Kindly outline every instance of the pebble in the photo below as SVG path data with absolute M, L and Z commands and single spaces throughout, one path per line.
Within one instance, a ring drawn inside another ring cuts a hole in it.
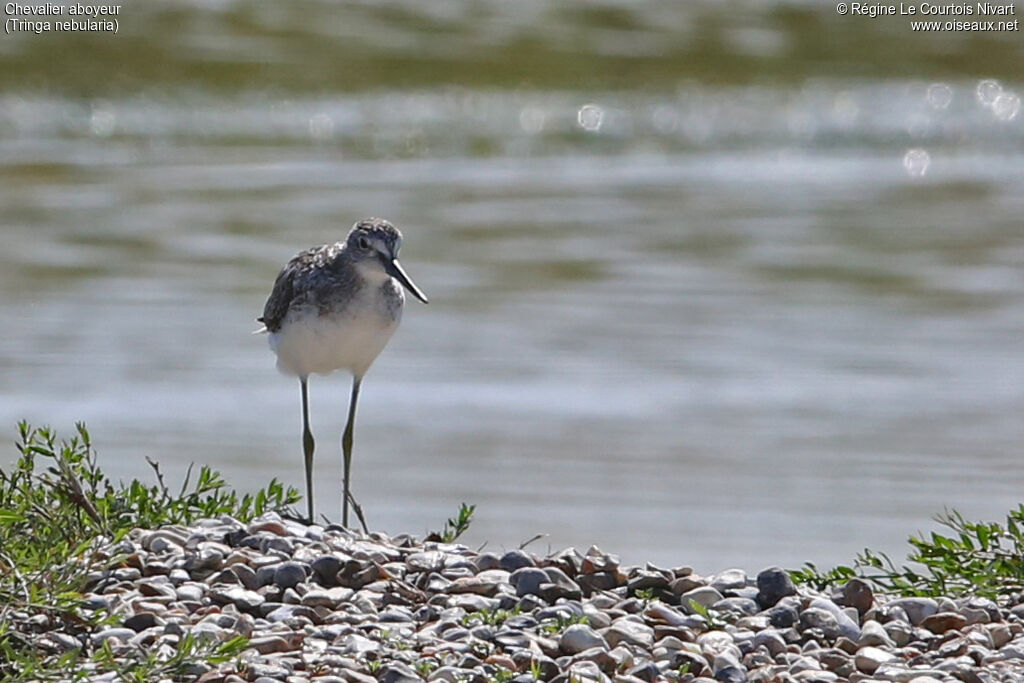
M 562 634 L 559 643 L 560 649 L 567 654 L 576 654 L 594 648 L 608 649 L 608 644 L 605 639 L 588 625 L 580 624 L 572 624 Z
M 925 618 L 938 612 L 938 603 L 932 598 L 909 597 L 895 600 L 888 604 L 888 608 L 893 609 L 898 608 L 903 610 L 906 614 L 911 624 L 915 626 L 919 625 Z
M 855 659 L 856 668 L 860 671 L 867 674 L 874 674 L 879 667 L 883 664 L 893 661 L 897 657 L 892 653 L 876 647 L 863 647 L 857 653 Z
M 876 621 L 872 620 L 868 620 L 863 624 L 860 635 L 856 642 L 858 646 L 875 646 L 884 647 L 892 649 L 897 647 L 896 643 L 889 635 L 883 626 Z
M 758 591 L 756 600 L 762 608 L 766 609 L 774 606 L 784 597 L 795 595 L 797 591 L 796 587 L 789 575 L 781 567 L 775 566 L 764 569 L 757 574 L 756 582 Z
M 621 618 L 605 631 L 603 635 L 609 646 L 614 647 L 622 643 L 650 649 L 654 642 L 654 629 L 641 622 L 626 618 Z
M 515 588 L 517 596 L 534 595 L 540 596 L 541 585 L 549 583 L 548 574 L 543 570 L 533 567 L 528 566 L 514 570 L 510 575 L 509 582 Z
M 703 586 L 687 591 L 681 595 L 681 605 L 688 611 L 693 611 L 690 602 L 692 601 L 705 608 L 709 608 L 716 603 L 721 601 L 724 597 L 721 592 L 714 588 L 709 586 Z
M 955 612 L 940 612 L 924 617 L 921 621 L 921 626 L 936 634 L 940 635 L 952 630 L 959 630 L 965 627 L 968 621 L 967 618 Z
M 59 621 L 15 614 L 10 621 L 45 653 L 61 653 L 110 640 L 116 657 L 167 656 L 187 633 L 202 642 L 221 643 L 241 634 L 249 639 L 243 677 L 228 663 L 191 662 L 181 671 L 183 678 L 211 683 L 266 681 L 345 683 L 485 682 L 546 683 L 927 683 L 1024 681 L 1024 595 L 1004 606 L 987 599 L 892 598 L 875 594 L 866 582 L 854 578 L 827 595 L 795 584 L 784 569 L 768 566 L 754 577 L 738 567 L 701 577 L 690 568 L 622 567 L 618 557 L 593 546 L 582 553 L 572 548 L 544 557 L 521 550 L 477 554 L 465 546 L 376 534 L 367 536 L 335 526 L 306 526 L 268 514 L 246 526 L 228 518 L 203 520 L 192 526 L 133 532 L 109 553 L 127 558 L 125 565 L 88 575 L 85 609 L 107 609 L 120 620 L 81 637 Z M 114 680 L 89 658 L 82 658 L 85 680 Z
M 306 579 L 306 572 L 304 566 L 296 562 L 283 562 L 274 569 L 272 581 L 274 585 L 282 589 L 293 588 Z

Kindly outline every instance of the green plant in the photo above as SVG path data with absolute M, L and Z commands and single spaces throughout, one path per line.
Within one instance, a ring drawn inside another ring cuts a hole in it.
M 147 486 L 135 480 L 127 484 L 112 482 L 100 469 L 88 430 L 80 422 L 72 439 L 58 441 L 56 433 L 47 427 L 33 428 L 25 421 L 18 424 L 17 460 L 8 468 L 0 467 L 0 677 L 19 676 L 11 680 L 45 680 L 66 678 L 77 666 L 81 653 L 76 650 L 60 656 L 40 652 L 34 645 L 28 619 L 39 615 L 52 629 L 79 636 L 113 620 L 104 610 L 81 610 L 82 595 L 90 572 L 117 566 L 123 559 L 110 549 L 136 527 L 155 528 L 167 524 L 188 524 L 202 517 L 230 515 L 245 522 L 266 511 L 290 512 L 287 507 L 299 499 L 296 489 L 285 489 L 276 479 L 258 493 L 241 496 L 228 488 L 219 474 L 204 466 L 193 483 L 190 470 L 178 492 L 170 492 L 156 463 L 150 462 L 156 474 L 156 484 Z M 93 665 L 110 668 L 98 649 Z M 200 649 L 213 658 L 217 653 Z
M 977 595 L 995 599 L 1006 598 L 1024 590 L 1024 504 L 1007 514 L 1005 524 L 967 521 L 957 510 L 947 510 L 935 517 L 936 521 L 954 533 L 947 535 L 933 532 L 928 536 L 915 536 L 908 540 L 913 549 L 907 559 L 918 566 L 896 566 L 886 554 L 866 549 L 859 555 L 852 566 L 840 566 L 823 573 L 810 563 L 791 573 L 795 581 L 823 589 L 858 577 L 871 583 L 881 591 L 909 596 Z
M 474 612 L 468 613 L 462 617 L 460 621 L 463 626 L 468 627 L 475 625 L 485 625 L 496 626 L 501 624 L 510 617 L 515 616 L 521 613 L 521 609 L 515 606 L 512 610 L 494 609 L 484 609 Z
M 645 589 L 639 589 L 635 591 L 635 597 L 641 600 L 646 604 L 650 602 L 655 599 L 655 590 L 652 588 Z
M 838 566 L 826 571 L 820 571 L 814 563 L 807 562 L 799 569 L 791 570 L 787 572 L 795 583 L 809 586 L 819 591 L 823 591 L 832 586 L 838 585 L 858 576 L 858 572 L 854 568 L 847 566 Z
M 578 624 L 585 624 L 589 623 L 588 617 L 581 615 L 560 613 L 552 619 L 546 619 L 540 622 L 539 629 L 544 632 L 550 634 L 557 634 L 562 632 L 571 625 Z
M 540 663 L 537 659 L 532 659 L 530 666 L 530 672 L 532 677 L 534 681 L 540 681 L 543 673 L 543 669 Z
M 430 540 L 434 540 L 446 543 L 452 543 L 462 535 L 469 529 L 476 506 L 462 503 L 456 516 L 446 520 L 443 530 L 430 535 Z
M 486 680 L 490 683 L 507 683 L 515 677 L 515 672 L 500 666 L 494 666 L 494 672 L 487 676 Z
M 430 673 L 434 671 L 439 665 L 436 659 L 425 657 L 417 660 L 414 665 L 415 670 L 423 679 L 427 679 Z
M 702 604 L 690 598 L 688 604 L 689 608 L 695 613 L 704 618 L 708 625 L 709 630 L 719 630 L 724 628 L 727 624 L 714 612 Z
M 240 635 L 222 643 L 200 641 L 190 633 L 183 636 L 173 651 L 167 656 L 162 656 L 156 652 L 143 652 L 133 649 L 116 655 L 106 640 L 94 655 L 92 660 L 104 670 L 115 672 L 120 680 L 142 683 L 168 677 L 179 679 L 193 673 L 196 662 L 203 662 L 210 665 L 222 664 L 235 658 L 248 646 L 248 639 Z

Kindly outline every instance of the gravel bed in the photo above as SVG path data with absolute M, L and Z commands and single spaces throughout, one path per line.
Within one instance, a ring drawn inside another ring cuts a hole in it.
M 904 683 L 984 683 L 1024 681 L 1024 604 L 998 605 L 989 599 L 884 598 L 856 578 L 830 596 L 795 586 L 784 571 L 774 566 L 752 576 L 737 568 L 702 577 L 688 567 L 621 567 L 617 557 L 593 547 L 583 553 L 573 548 L 542 558 L 527 551 L 477 552 L 464 546 L 375 533 L 368 536 L 335 526 L 304 525 L 270 514 L 246 525 L 230 518 L 203 520 L 194 526 L 135 531 L 108 552 L 124 558 L 119 568 L 90 575 L 86 608 L 111 610 L 117 623 L 91 633 L 62 632 L 37 619 L 31 626 L 38 649 L 58 653 L 81 647 L 89 654 L 105 641 L 126 661 L 139 651 L 167 657 L 186 634 L 209 644 L 244 635 L 250 642 L 240 657 L 216 666 L 200 661 L 190 665 L 188 681 L 411 683 L 425 680 L 446 683 L 599 683 L 710 682 L 814 683 L 884 681 Z M 117 681 L 114 674 L 96 674 L 90 680 Z

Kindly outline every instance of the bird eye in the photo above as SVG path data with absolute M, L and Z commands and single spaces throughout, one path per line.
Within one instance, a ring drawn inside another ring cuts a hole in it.
M 358 241 L 358 246 L 362 249 L 368 249 L 370 245 L 368 239 L 365 237 L 360 237 Z

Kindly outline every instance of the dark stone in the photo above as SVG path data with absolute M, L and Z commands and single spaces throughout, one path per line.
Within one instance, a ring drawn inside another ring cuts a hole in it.
M 230 571 L 243 586 L 248 589 L 253 590 L 259 587 L 256 576 L 256 572 L 250 567 L 241 563 L 236 563 L 226 571 Z
M 784 597 L 796 594 L 797 590 L 789 575 L 782 568 L 776 566 L 763 569 L 756 578 L 758 592 L 757 601 L 763 610 L 774 606 Z
M 746 671 L 738 667 L 730 666 L 722 669 L 715 673 L 715 679 L 722 683 L 745 683 L 747 680 L 747 676 Z
M 481 665 L 483 661 L 471 654 L 466 654 L 457 662 L 456 667 L 463 669 L 472 669 Z
M 378 675 L 378 679 L 379 683 L 421 683 L 422 679 L 408 666 L 399 662 L 393 662 L 384 666 L 380 671 Z
M 618 586 L 618 580 L 615 574 L 608 572 L 598 572 L 596 573 L 579 575 L 576 580 L 584 594 L 588 596 L 595 591 L 601 591 L 612 590 Z
M 710 672 L 710 667 L 706 659 L 701 655 L 685 650 L 671 651 L 667 659 L 668 663 L 671 669 L 677 670 L 681 667 L 687 667 L 688 672 L 696 676 L 708 675 Z
M 152 627 L 158 625 L 158 619 L 155 614 L 147 612 L 142 612 L 133 615 L 125 619 L 123 623 L 124 627 L 131 629 L 137 633 Z
M 268 554 L 272 551 L 276 551 L 288 556 L 294 555 L 294 545 L 292 541 L 286 537 L 276 536 L 260 536 L 260 551 L 264 554 Z
M 524 633 L 511 628 L 506 628 L 496 634 L 493 639 L 495 643 L 505 648 L 528 648 L 531 642 L 530 638 Z
M 304 565 L 297 562 L 284 562 L 276 566 L 273 577 L 273 583 L 280 588 L 285 589 L 294 587 L 306 579 L 306 569 Z
M 524 631 L 536 627 L 539 621 L 530 614 L 518 614 L 520 615 L 512 616 L 505 620 L 504 625 L 506 628 L 516 631 Z
M 375 581 L 381 577 L 381 571 L 379 566 L 371 561 L 351 560 L 345 563 L 337 575 L 337 580 L 340 585 L 358 590 L 364 586 Z
M 655 590 L 659 591 L 668 589 L 671 581 L 661 573 L 653 571 L 645 571 L 641 570 L 627 582 L 627 588 L 629 595 L 635 595 L 638 590 Z M 588 577 L 592 577 L 597 576 L 597 574 L 589 574 Z
M 83 601 L 82 605 L 84 609 L 91 610 L 106 609 L 109 605 L 108 600 L 105 596 L 99 595 L 88 595 Z
M 550 583 L 548 574 L 543 570 L 532 567 L 522 567 L 512 572 L 509 578 L 509 582 L 516 590 L 517 596 L 533 595 L 540 596 L 542 584 Z
M 527 567 L 535 567 L 536 563 L 528 554 L 521 550 L 513 550 L 504 554 L 499 561 L 499 568 L 510 572 L 514 572 L 519 569 Z
M 547 656 L 538 654 L 533 656 L 532 664 L 535 664 L 540 674 L 540 680 L 545 681 L 551 681 L 560 674 L 560 668 L 554 660 Z
M 502 568 L 500 563 L 501 559 L 499 556 L 494 553 L 485 552 L 480 554 L 474 559 L 474 563 L 478 571 L 483 571 Z
M 524 613 L 529 613 L 547 605 L 537 596 L 528 594 L 521 597 L 516 604 L 515 607 Z
M 311 565 L 312 572 L 317 582 L 326 587 L 332 587 L 337 585 L 337 574 L 342 568 L 342 563 L 341 559 L 333 555 L 323 555 L 314 560 Z
M 851 607 L 857 609 L 859 615 L 862 617 L 871 609 L 874 601 L 873 591 L 867 583 L 860 579 L 854 578 L 847 582 L 837 593 L 832 596 L 833 601 L 842 606 Z
M 787 605 L 778 605 L 768 610 L 767 615 L 772 626 L 779 629 L 785 629 L 793 626 L 798 622 L 799 618 L 798 612 L 794 607 Z
M 256 570 L 255 578 L 257 589 L 271 584 L 273 582 L 277 566 L 278 565 L 272 565 L 268 566 L 263 566 Z
M 655 663 L 651 661 L 647 661 L 632 668 L 627 672 L 627 675 L 635 677 L 648 683 L 652 683 L 662 677 L 662 672 Z
M 552 565 L 557 567 L 570 577 L 575 577 L 580 571 L 584 559 L 575 548 L 567 548 L 548 560 Z
M 582 617 L 584 614 L 582 606 L 578 601 L 569 601 L 555 606 L 546 606 L 534 612 L 532 616 L 538 621 L 551 620 L 558 620 L 559 618 L 576 617 Z

